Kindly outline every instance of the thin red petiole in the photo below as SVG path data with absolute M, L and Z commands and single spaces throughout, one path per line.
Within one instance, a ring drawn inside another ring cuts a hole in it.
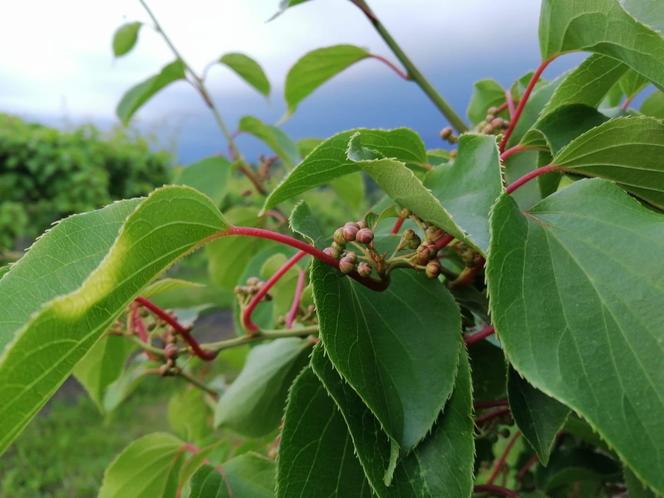
M 140 315 L 140 310 L 139 306 L 136 302 L 132 302 L 130 309 L 130 317 L 131 327 L 138 337 L 142 342 L 149 345 L 150 341 L 149 334 L 145 325 Z M 157 359 L 156 355 L 149 351 L 145 350 L 145 354 L 147 358 L 153 360 Z
M 395 223 L 390 233 L 394 235 L 399 233 L 405 221 L 405 217 L 399 216 L 395 222 Z
M 494 481 L 504 466 L 509 455 L 515 444 L 521 435 L 521 432 L 516 432 L 512 437 L 505 448 L 503 453 L 496 463 L 491 474 L 487 480 L 485 485 L 492 485 Z
M 475 333 L 468 335 L 464 336 L 464 341 L 467 346 L 470 346 L 486 338 L 495 333 L 494 327 L 490 325 L 487 325 L 479 331 Z
M 510 489 L 504 487 L 488 484 L 482 485 L 475 485 L 473 489 L 474 493 L 489 493 L 507 497 L 510 498 L 518 498 L 518 493 Z
M 144 297 L 138 296 L 135 300 L 135 302 L 149 310 L 156 316 L 172 327 L 175 332 L 179 334 L 192 350 L 194 354 L 203 360 L 210 361 L 217 357 L 217 353 L 211 352 L 204 350 L 190 333 L 190 329 L 179 323 L 179 321 L 165 310 L 158 306 L 154 303 Z
M 624 111 L 628 110 L 632 102 L 634 97 L 633 96 L 625 99 L 621 107 L 623 111 Z
M 528 472 L 535 464 L 539 462 L 539 458 L 535 452 L 529 459 L 521 468 L 518 472 L 516 477 L 519 482 L 523 481 L 523 480 Z
M 476 425 L 481 425 L 493 419 L 510 413 L 510 407 L 505 407 L 494 411 L 489 412 L 477 417 L 476 421 Z
M 512 97 L 512 94 L 510 89 L 506 89 L 505 92 L 506 103 L 505 103 L 509 113 L 510 119 L 510 120 L 514 119 L 516 112 L 514 101 Z
M 557 171 L 561 169 L 558 165 L 552 164 L 543 166 L 529 172 L 518 179 L 511 184 L 506 188 L 506 191 L 509 195 L 523 185 L 527 183 L 531 180 L 541 175 Z
M 370 57 L 381 62 L 387 66 L 391 69 L 401 78 L 407 81 L 411 79 L 409 75 L 404 71 L 393 63 L 384 57 L 376 54 L 369 54 L 369 58 Z
M 504 135 L 499 147 L 500 151 L 503 152 L 520 118 L 533 90 L 547 66 L 556 58 L 551 56 L 551 58 L 544 60 L 535 71 L 528 84 L 510 121 L 510 124 Z
M 474 409 L 483 409 L 508 406 L 508 401 L 505 399 L 496 400 L 478 401 L 474 402 Z
M 242 313 L 242 322 L 244 327 L 250 335 L 256 334 L 259 330 L 259 328 L 252 320 L 252 316 L 253 312 L 262 299 L 267 295 L 269 291 L 279 280 L 285 274 L 301 259 L 307 254 L 303 251 L 299 251 L 275 272 L 275 274 L 271 276 L 269 280 L 262 285 L 259 290 L 244 309 Z
M 446 234 L 434 242 L 434 249 L 437 251 L 441 250 L 454 240 L 454 238 L 452 235 Z
M 521 152 L 522 152 L 526 151 L 530 149 L 530 147 L 525 145 L 519 144 L 504 151 L 500 156 L 500 162 L 504 162 L 510 157 Z
M 303 270 L 299 270 L 298 278 L 294 295 L 293 300 L 285 321 L 286 328 L 291 328 L 297 316 L 301 301 L 303 292 L 306 284 L 306 272 Z

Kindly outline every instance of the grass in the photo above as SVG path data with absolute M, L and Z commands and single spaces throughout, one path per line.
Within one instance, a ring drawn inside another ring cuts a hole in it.
M 42 414 L 35 419 L 0 459 L 0 498 L 96 498 L 105 468 L 120 451 L 134 439 L 148 433 L 168 430 L 166 407 L 171 390 L 156 378 L 144 380 L 136 393 L 122 405 L 110 417 L 104 418 L 89 399 L 84 395 L 53 400 Z

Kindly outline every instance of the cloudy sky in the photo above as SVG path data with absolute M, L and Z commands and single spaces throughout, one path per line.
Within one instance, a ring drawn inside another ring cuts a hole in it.
M 91 121 L 107 127 L 115 122 L 114 108 L 126 88 L 156 72 L 173 57 L 156 33 L 149 29 L 142 30 L 137 48 L 128 56 L 114 60 L 110 49 L 112 33 L 122 22 L 148 19 L 137 0 L 92 1 L 88 0 L 23 0 L 4 7 L 0 27 L 0 112 L 11 112 L 57 124 Z M 316 0 L 294 8 L 270 23 L 265 22 L 275 11 L 279 0 L 189 0 L 185 2 L 151 0 L 150 5 L 173 40 L 195 68 L 202 68 L 209 61 L 228 51 L 243 51 L 260 61 L 274 85 L 270 100 L 263 99 L 221 66 L 211 70 L 209 84 L 229 122 L 248 112 L 273 122 L 283 113 L 283 80 L 288 68 L 304 53 L 314 48 L 341 43 L 353 43 L 391 57 L 387 48 L 355 7 L 343 0 Z M 467 103 L 473 80 L 491 76 L 506 84 L 538 63 L 537 34 L 539 0 L 372 0 L 372 7 L 405 49 L 442 92 L 462 113 Z M 348 70 L 307 100 L 284 128 L 297 136 L 325 135 L 352 126 L 414 126 L 430 141 L 445 123 L 413 84 L 399 80 L 377 61 L 367 60 Z M 135 125 L 176 143 L 183 161 L 209 154 L 218 145 L 215 131 L 199 100 L 185 84 L 178 82 L 138 113 Z M 550 69 L 553 74 L 565 65 Z

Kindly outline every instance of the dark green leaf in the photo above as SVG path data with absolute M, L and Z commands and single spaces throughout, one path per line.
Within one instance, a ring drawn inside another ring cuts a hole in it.
M 539 487 L 548 492 L 565 485 L 572 483 L 577 483 L 585 481 L 597 481 L 598 486 L 603 481 L 617 479 L 620 475 L 620 467 L 614 460 L 600 453 L 587 449 L 577 448 L 558 451 L 553 454 L 547 467 L 540 467 L 537 477 L 537 483 Z
M 155 75 L 136 85 L 126 92 L 116 107 L 116 114 L 125 126 L 128 124 L 132 117 L 144 104 L 165 87 L 176 81 L 185 79 L 185 71 L 184 64 L 179 59 L 163 67 L 159 74 Z
M 533 386 L 575 410 L 587 420 L 631 468 L 658 490 L 664 489 L 664 432 L 661 428 L 664 405 L 664 370 L 660 367 L 664 348 L 664 330 L 660 325 L 664 319 L 664 268 L 657 259 L 646 256 L 664 251 L 664 218 L 640 205 L 613 184 L 604 180 L 581 180 L 545 199 L 524 215 L 510 196 L 503 196 L 495 206 L 492 216 L 492 241 L 487 270 L 492 318 L 502 345 L 511 363 Z
M 232 165 L 227 159 L 221 156 L 213 156 L 201 160 L 182 169 L 177 176 L 173 183 L 178 184 L 187 185 L 192 187 L 207 195 L 216 205 L 220 205 L 228 191 Z
M 306 202 L 300 201 L 292 211 L 289 218 L 289 225 L 292 231 L 300 235 L 305 238 L 314 245 L 319 246 L 327 237 L 323 232 L 316 218 Z
M 333 364 L 358 393 L 380 421 L 387 434 L 399 443 L 404 450 L 409 451 L 427 434 L 452 391 L 457 368 L 461 329 L 459 311 L 449 291 L 439 281 L 427 279 L 423 274 L 398 270 L 392 273 L 390 288 L 378 294 L 343 276 L 336 270 L 315 261 L 312 273 L 312 281 L 320 326 L 320 337 Z
M 243 132 L 247 133 L 254 136 L 262 141 L 270 147 L 284 162 L 287 166 L 291 167 L 297 163 L 300 159 L 297 145 L 279 128 L 267 124 L 252 116 L 244 116 L 239 123 L 238 129 Z
M 487 341 L 483 341 L 473 345 L 469 350 L 470 364 L 472 370 L 473 394 L 474 399 L 480 401 L 488 401 L 500 399 L 504 399 L 506 395 L 507 367 L 504 355 L 501 349 Z
M 123 56 L 132 50 L 138 39 L 139 32 L 142 26 L 142 22 L 131 22 L 122 25 L 114 33 L 112 45 L 114 55 L 117 57 Z
M 259 454 L 249 452 L 214 467 L 208 464 L 202 466 L 191 478 L 189 498 L 274 498 L 275 463 Z
M 219 58 L 219 63 L 226 65 L 245 81 L 263 95 L 268 96 L 270 92 L 270 84 L 268 79 L 260 64 L 250 57 L 241 53 L 228 53 Z
M 306 54 L 293 65 L 287 75 L 285 85 L 285 97 L 288 107 L 288 112 L 293 113 L 301 101 L 324 83 L 356 62 L 366 58 L 370 55 L 365 49 L 352 45 L 336 45 L 328 47 L 317 49 Z
M 654 492 L 653 492 L 643 485 L 633 472 L 626 468 L 623 471 L 625 483 L 627 487 L 628 493 L 629 498 L 657 498 Z

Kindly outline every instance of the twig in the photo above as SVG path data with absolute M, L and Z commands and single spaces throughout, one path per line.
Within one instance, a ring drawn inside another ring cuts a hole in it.
M 494 485 L 486 484 L 481 485 L 474 485 L 474 493 L 490 493 L 511 498 L 518 498 L 518 494 L 514 491 L 504 487 Z
M 467 346 L 470 346 L 486 338 L 495 333 L 495 328 L 492 326 L 487 324 L 479 331 L 475 333 L 464 336 L 464 341 Z
M 306 284 L 306 272 L 303 270 L 299 270 L 297 283 L 292 303 L 288 313 L 286 319 L 285 323 L 287 328 L 291 328 L 297 316 L 301 301 L 303 292 Z
M 505 448 L 501 456 L 496 463 L 491 474 L 487 480 L 485 485 L 492 485 L 494 481 L 504 466 L 507 459 L 516 442 L 522 434 L 517 431 L 512 437 Z

